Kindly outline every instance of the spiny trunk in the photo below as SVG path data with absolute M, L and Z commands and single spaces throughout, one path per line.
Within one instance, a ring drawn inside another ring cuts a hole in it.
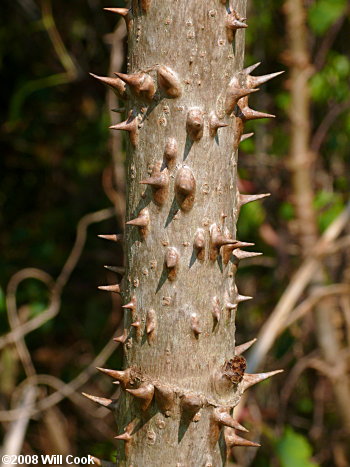
M 239 303 L 250 298 L 239 294 L 235 285 L 235 275 L 240 260 L 256 254 L 241 249 L 252 244 L 236 240 L 236 224 L 241 205 L 265 196 L 247 196 L 237 193 L 237 152 L 240 141 L 250 135 L 244 135 L 244 124 L 249 120 L 273 116 L 251 110 L 248 105 L 248 95 L 271 77 L 254 77 L 250 74 L 258 65 L 243 69 L 246 0 L 238 0 L 232 9 L 226 1 L 166 0 L 133 1 L 131 9 L 111 9 L 125 17 L 128 30 L 128 76 L 117 72 L 117 78 L 107 81 L 126 102 L 129 114 L 126 121 L 111 128 L 128 131 L 130 138 L 127 156 L 127 223 L 124 241 L 126 260 L 126 272 L 121 285 L 108 290 L 121 293 L 124 301 L 124 334 L 116 339 L 124 344 L 125 371 L 100 369 L 120 383 L 122 389 L 116 412 L 118 424 L 117 466 L 220 466 L 226 463 L 227 452 L 234 446 L 259 446 L 236 435 L 235 429 L 245 431 L 231 415 L 245 389 L 275 373 L 256 375 L 245 374 L 246 361 L 240 354 L 253 343 L 235 348 L 235 315 Z

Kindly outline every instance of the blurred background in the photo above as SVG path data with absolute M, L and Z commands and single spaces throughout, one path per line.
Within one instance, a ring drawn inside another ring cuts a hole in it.
M 115 97 L 88 75 L 90 71 L 105 76 L 124 68 L 125 24 L 101 8 L 124 6 L 124 1 L 84 0 L 2 0 L 0 5 L 1 131 L 0 237 L 2 257 L 0 264 L 0 429 L 3 452 L 90 455 L 113 460 L 115 425 L 110 413 L 81 396 L 81 392 L 113 396 L 110 380 L 96 373 L 95 366 L 121 367 L 122 353 L 111 340 L 120 326 L 120 300 L 95 290 L 97 285 L 115 281 L 115 274 L 102 265 L 113 265 L 121 275 L 124 255 L 119 245 L 96 238 L 99 233 L 122 233 L 124 207 L 123 140 L 111 136 L 108 125 L 120 117 L 108 109 L 118 107 Z M 249 130 L 256 134 L 241 145 L 239 160 L 240 191 L 244 193 L 272 193 L 266 200 L 244 206 L 239 222 L 238 238 L 253 242 L 264 255 L 249 260 L 239 270 L 237 281 L 240 292 L 255 298 L 241 306 L 237 324 L 237 343 L 260 337 L 248 356 L 249 370 L 285 368 L 285 373 L 252 389 L 237 414 L 262 446 L 259 450 L 236 448 L 232 465 L 264 467 L 348 467 L 350 463 L 350 210 L 349 206 L 350 58 L 349 0 L 249 0 L 246 65 L 262 62 L 255 75 L 283 70 L 287 73 L 268 83 L 250 100 L 253 108 L 278 115 L 276 119 L 249 123 Z

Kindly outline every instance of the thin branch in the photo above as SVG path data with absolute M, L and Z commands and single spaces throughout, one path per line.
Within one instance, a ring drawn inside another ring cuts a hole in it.
M 262 362 L 278 336 L 285 328 L 286 322 L 291 312 L 305 289 L 313 278 L 319 267 L 319 263 L 323 256 L 327 254 L 328 250 L 333 247 L 333 243 L 347 225 L 350 219 L 350 202 L 344 210 L 332 223 L 323 234 L 316 244 L 313 252 L 310 257 L 306 258 L 291 280 L 289 284 L 272 313 L 262 328 L 259 334 L 258 340 L 253 349 L 248 357 L 248 371 L 253 372 Z

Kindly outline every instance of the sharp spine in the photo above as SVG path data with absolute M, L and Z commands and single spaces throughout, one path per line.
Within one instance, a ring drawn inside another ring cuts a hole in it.
M 235 78 L 233 84 L 229 85 L 228 90 L 226 96 L 225 104 L 225 108 L 226 114 L 230 115 L 234 110 L 240 99 L 244 97 L 248 96 L 251 94 L 259 91 L 259 89 L 249 89 L 238 87 L 237 86 Z
M 240 260 L 255 257 L 260 256 L 264 253 L 256 252 L 244 251 L 238 248 L 238 249 L 235 250 L 234 255 L 236 258 Z
M 181 83 L 178 77 L 175 72 L 168 67 L 163 65 L 162 65 L 157 68 L 157 78 L 159 87 L 164 94 L 169 98 L 179 98 L 182 94 L 182 88 Z
M 123 235 L 119 234 L 113 234 L 103 235 L 99 234 L 98 237 L 104 239 L 115 242 L 119 242 L 123 239 Z
M 239 207 L 243 207 L 242 206 L 251 202 L 254 202 L 258 200 L 263 199 L 272 195 L 270 193 L 266 193 L 264 194 L 260 194 L 252 195 L 246 194 L 248 195 L 240 194 L 239 193 L 238 202 Z
M 248 430 L 244 427 L 230 415 L 228 410 L 225 408 L 215 408 L 213 414 L 214 421 L 223 426 L 231 427 L 231 428 L 239 430 L 244 432 L 248 432 Z
M 143 208 L 139 213 L 138 217 L 127 222 L 126 221 L 126 225 L 130 225 L 139 227 L 141 235 L 144 237 L 147 235 L 149 229 L 150 219 L 149 212 L 147 208 Z
M 193 418 L 196 413 L 200 410 L 203 405 L 203 400 L 198 396 L 194 394 L 190 394 L 188 395 L 184 395 L 181 399 L 181 404 L 183 412 L 190 418 Z
M 171 137 L 169 137 L 166 142 L 165 148 L 164 151 L 164 157 L 167 162 L 168 165 L 172 165 L 176 158 L 178 154 L 178 144 L 176 139 Z
M 257 68 L 261 65 L 261 62 L 258 62 L 254 64 L 244 69 L 243 68 L 243 73 L 248 76 L 251 73 Z
M 157 318 L 155 310 L 152 309 L 147 312 L 146 319 L 146 327 L 147 339 L 150 344 L 155 338 L 157 322 Z
M 236 302 L 239 303 L 253 299 L 254 298 L 250 296 L 246 296 L 238 294 L 237 294 L 235 300 L 236 298 Z
M 138 388 L 136 389 L 126 389 L 126 391 L 136 398 L 141 400 L 141 408 L 143 411 L 147 410 L 151 403 L 153 399 L 154 393 L 154 388 L 153 384 L 149 383 L 145 383 Z
M 91 73 L 89 73 L 92 77 L 105 84 L 112 88 L 115 93 L 122 99 L 126 99 L 127 98 L 126 87 L 124 82 L 118 78 L 114 78 L 101 76 Z
M 114 439 L 115 439 L 127 442 L 130 442 L 132 438 L 132 437 L 129 433 L 125 432 L 122 434 L 114 437 Z
M 122 306 L 122 308 L 126 309 L 130 309 L 132 312 L 136 311 L 136 297 L 132 297 L 130 302 Z
M 195 250 L 196 255 L 199 260 L 204 260 L 205 256 L 205 237 L 204 230 L 200 228 L 196 232 L 193 245 Z
M 252 109 L 247 105 L 241 109 L 238 109 L 241 111 L 238 113 L 238 117 L 243 118 L 244 121 L 248 121 L 253 120 L 265 118 L 275 118 L 275 115 L 257 111 L 253 109 Z
M 108 11 L 117 14 L 121 15 L 125 21 L 127 28 L 128 29 L 129 29 L 131 25 L 132 19 L 131 11 L 129 9 L 125 8 L 104 8 L 105 11 Z
M 231 10 L 231 12 L 227 14 L 226 18 L 226 22 L 227 34 L 229 42 L 231 42 L 234 40 L 236 32 L 239 29 L 243 29 L 248 27 L 248 25 L 243 21 L 247 21 L 246 20 L 245 18 L 240 18 L 237 13 L 233 10 Z
M 174 391 L 170 388 L 166 386 L 162 385 L 156 385 L 155 388 L 155 397 L 157 404 L 162 412 L 166 416 L 170 416 L 170 414 L 174 406 L 175 402 L 175 395 Z
M 179 169 L 175 178 L 175 182 L 174 186 L 176 198 L 178 203 L 180 207 L 183 211 L 189 211 L 193 206 L 195 197 L 196 187 L 196 181 L 192 171 L 188 166 L 184 166 Z
M 113 339 L 114 342 L 120 343 L 124 344 L 126 341 L 128 337 L 128 330 L 126 329 L 124 329 L 123 334 L 114 338 Z
M 129 114 L 128 119 L 123 122 L 118 123 L 109 127 L 110 129 L 117 130 L 126 131 L 129 133 L 130 141 L 133 146 L 136 146 L 138 142 L 139 117 L 135 116 L 134 115 L 133 111 L 131 110 Z
M 118 284 L 114 284 L 112 285 L 98 286 L 98 289 L 101 290 L 110 292 L 115 293 L 121 293 L 120 285 Z
M 243 134 L 240 138 L 240 143 L 244 142 L 245 141 L 254 135 L 253 131 L 252 133 Z
M 199 141 L 203 136 L 204 122 L 203 115 L 203 111 L 198 108 L 193 108 L 188 111 L 186 122 L 186 127 L 187 133 L 189 137 L 192 141 Z
M 102 406 L 109 409 L 109 410 L 113 410 L 116 406 L 117 405 L 116 402 L 118 401 L 111 399 L 103 398 L 91 395 L 83 392 L 82 395 L 101 406 Z
M 239 436 L 232 432 L 229 436 L 225 437 L 227 443 L 229 447 L 237 446 L 252 447 L 260 447 L 260 444 L 247 440 Z
M 257 340 L 256 338 L 238 346 L 235 346 L 235 355 L 238 356 L 242 354 L 250 348 Z
M 155 87 L 154 82 L 150 75 L 146 74 L 147 73 L 126 74 L 118 72 L 114 72 L 116 76 L 129 85 L 129 87 L 133 94 L 148 101 L 152 100 L 155 94 Z
M 120 383 L 124 389 L 130 383 L 131 379 L 131 369 L 122 370 L 118 371 L 118 370 L 107 369 L 99 367 L 97 367 L 97 370 L 109 376 Z
M 218 129 L 230 126 L 227 123 L 220 121 L 218 117 L 215 112 L 210 113 L 209 122 L 210 136 L 214 138 L 216 136 Z
M 242 388 L 243 392 L 254 385 L 259 383 L 271 377 L 284 371 L 285 370 L 276 370 L 270 372 L 254 374 L 245 373 L 243 377 Z
M 247 78 L 247 85 L 253 88 L 254 88 L 263 84 L 280 75 L 284 73 L 284 71 L 279 71 L 281 72 L 277 72 L 261 76 L 252 76 L 248 75 Z

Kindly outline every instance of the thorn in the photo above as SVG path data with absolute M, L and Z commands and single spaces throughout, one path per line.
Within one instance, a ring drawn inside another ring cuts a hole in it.
M 160 172 L 160 164 L 156 164 L 152 172 L 152 176 L 138 183 L 151 186 L 153 194 L 153 199 L 156 204 L 160 205 L 164 204 L 168 194 L 169 182 L 169 178 L 168 169 L 166 168 Z
M 243 29 L 248 27 L 248 25 L 243 21 L 247 21 L 246 20 L 245 18 L 240 18 L 237 13 L 233 10 L 231 10 L 231 12 L 227 14 L 226 18 L 226 22 L 227 34 L 229 42 L 231 42 L 234 40 L 236 32 L 239 29 Z
M 167 417 L 171 415 L 172 408 L 174 407 L 175 401 L 175 395 L 174 391 L 170 388 L 166 386 L 162 385 L 158 385 L 156 386 L 155 387 L 155 396 L 157 404 L 162 413 Z
M 120 130 L 129 132 L 130 141 L 133 146 L 136 146 L 138 141 L 138 132 L 139 118 L 134 116 L 133 118 L 133 111 L 131 110 L 129 114 L 128 119 L 123 122 L 118 123 L 109 127 L 111 129 L 116 130 Z
M 261 62 L 257 62 L 257 63 L 250 66 L 244 69 L 243 68 L 243 73 L 247 74 L 245 75 L 250 75 L 251 71 L 252 72 L 261 65 Z
M 132 438 L 132 437 L 129 433 L 125 432 L 122 434 L 114 437 L 115 439 L 127 442 L 130 442 Z
M 222 255 L 224 264 L 228 264 L 228 263 L 233 252 L 237 249 L 244 247 L 253 246 L 254 244 L 255 243 L 241 242 L 237 240 L 237 243 L 233 244 L 225 245 L 222 248 Z
M 176 73 L 167 66 L 162 65 L 157 68 L 157 78 L 159 87 L 166 96 L 170 98 L 177 98 L 181 96 L 182 92 L 182 88 L 181 83 Z
M 240 109 L 239 108 L 240 112 L 238 113 L 238 117 L 239 117 L 246 121 L 254 120 L 264 118 L 275 118 L 275 115 L 257 111 L 253 109 L 251 109 L 247 104 L 244 108 Z
M 149 223 L 149 219 L 148 210 L 147 213 L 145 209 L 141 211 L 138 217 L 127 222 L 126 223 L 127 225 L 131 225 L 141 227 L 147 227 Z
M 220 303 L 218 297 L 214 297 L 213 299 L 213 303 L 212 314 L 215 320 L 218 322 L 220 321 L 221 314 Z
M 152 175 L 152 176 L 139 182 L 140 184 L 144 184 L 149 185 L 155 188 L 160 189 L 168 185 L 169 182 L 166 169 L 164 171 L 160 172 L 159 173 L 159 174 Z
M 124 388 L 130 383 L 131 379 L 131 370 L 130 368 L 123 371 L 121 369 L 120 371 L 116 370 L 108 369 L 97 367 L 97 370 L 105 374 L 118 381 L 122 386 Z
M 105 239 L 110 241 L 117 242 L 121 241 L 123 239 L 123 235 L 119 234 L 113 234 L 109 235 L 98 235 L 99 238 Z
M 235 355 L 239 356 L 249 349 L 257 340 L 256 338 L 245 343 L 235 347 Z
M 125 21 L 127 29 L 129 30 L 132 22 L 132 17 L 131 10 L 130 10 L 126 8 L 104 8 L 104 10 L 121 15 Z
M 196 232 L 193 245 L 196 253 L 197 258 L 200 260 L 204 260 L 205 256 L 205 237 L 204 230 L 200 228 L 196 231 Z
M 193 206 L 195 197 L 196 187 L 196 182 L 192 170 L 186 166 L 182 166 L 178 171 L 175 180 L 174 188 L 175 190 L 176 199 L 180 207 L 184 211 L 189 211 Z
M 139 329 L 141 325 L 140 321 L 136 321 L 136 322 L 131 323 L 131 327 L 132 326 L 137 329 Z
M 181 399 L 181 404 L 182 410 L 188 417 L 192 419 L 197 412 L 198 412 L 203 405 L 203 403 L 202 399 L 198 396 L 193 394 L 188 394 L 190 395 L 184 395 Z
M 256 252 L 252 252 L 240 250 L 241 249 L 236 249 L 234 253 L 234 256 L 238 259 L 240 260 L 254 257 L 259 256 L 260 256 L 264 253 Z
M 132 312 L 136 311 L 136 297 L 132 297 L 131 301 L 128 303 L 122 306 L 122 308 L 126 309 L 130 309 Z
M 247 85 L 250 87 L 254 88 L 263 84 L 280 75 L 284 73 L 284 71 L 279 71 L 281 72 L 277 72 L 261 76 L 252 76 L 248 75 L 247 80 Z
M 176 248 L 172 247 L 168 247 L 166 250 L 165 257 L 165 264 L 168 269 L 172 269 L 177 267 L 179 262 L 179 254 Z
M 147 312 L 146 319 L 146 327 L 147 339 L 150 344 L 155 339 L 157 322 L 157 318 L 155 310 L 151 309 Z
M 271 196 L 271 194 L 269 193 L 264 193 L 266 194 L 248 195 L 239 194 L 238 200 L 238 204 L 239 208 L 246 204 Z
M 119 113 L 124 113 L 126 109 L 125 108 L 125 107 L 121 108 L 117 108 L 111 109 L 112 112 Z
M 235 298 L 236 302 L 239 303 L 253 299 L 254 298 L 250 296 L 246 296 L 238 294 L 237 294 Z
M 82 392 L 82 395 L 94 402 L 104 407 L 110 409 L 108 410 L 113 410 L 116 406 L 116 400 L 98 397 Z
M 227 123 L 221 122 L 215 112 L 210 113 L 209 122 L 210 135 L 211 137 L 215 137 L 219 128 L 223 128 L 229 126 Z
M 245 373 L 243 377 L 242 389 L 243 393 L 245 391 L 252 386 L 261 382 L 271 377 L 284 371 L 285 370 L 276 370 L 274 371 L 257 374 L 251 374 Z
M 227 445 L 230 447 L 236 446 L 255 447 L 260 447 L 261 445 L 245 439 L 241 437 L 240 437 L 234 433 L 231 433 L 229 436 L 225 436 Z
M 119 343 L 125 343 L 128 337 L 128 330 L 126 329 L 124 329 L 123 334 L 117 337 L 113 338 L 113 341 Z
M 203 111 L 197 108 L 193 108 L 188 111 L 186 122 L 186 130 L 188 135 L 191 140 L 195 141 L 199 141 L 203 136 L 204 123 L 203 116 Z
M 104 265 L 104 268 L 112 272 L 116 273 L 120 275 L 124 275 L 125 273 L 125 267 L 112 266 L 108 265 Z
M 124 82 L 118 78 L 113 78 L 101 76 L 91 73 L 89 73 L 92 77 L 105 84 L 111 87 L 116 94 L 116 95 L 122 99 L 123 99 L 127 98 L 126 87 Z
M 138 217 L 127 222 L 126 221 L 126 225 L 130 225 L 139 227 L 141 235 L 144 237 L 147 235 L 149 229 L 150 219 L 149 212 L 147 208 L 143 208 L 139 213 Z
M 210 227 L 210 259 L 215 261 L 220 251 L 220 247 L 225 247 L 225 262 L 227 259 L 227 254 L 231 255 L 231 253 L 234 249 L 254 245 L 254 244 L 242 242 L 228 237 L 228 236 L 222 234 L 221 229 L 217 224 L 212 224 Z
M 100 290 L 116 293 L 121 293 L 120 286 L 119 284 L 112 284 L 114 285 L 98 286 L 99 291 Z
M 226 408 L 215 408 L 213 414 L 214 421 L 223 426 L 231 427 L 231 428 L 239 430 L 244 432 L 248 432 L 248 430 L 244 427 L 230 415 Z
M 126 389 L 127 392 L 138 399 L 141 399 L 141 409 L 145 411 L 148 408 L 152 401 L 154 394 L 154 388 L 153 384 L 149 383 L 143 383 L 139 388 L 135 389 Z
M 237 304 L 232 303 L 228 302 L 229 303 L 226 303 L 225 307 L 230 311 L 236 310 L 237 308 Z
M 252 133 L 244 134 L 242 135 L 240 139 L 240 143 L 241 143 L 248 139 L 254 135 L 253 131 Z
M 227 115 L 231 114 L 234 110 L 237 104 L 240 99 L 247 96 L 251 94 L 259 91 L 259 89 L 249 89 L 237 87 L 237 82 L 235 77 L 234 80 L 235 85 L 231 84 L 228 88 L 225 103 L 225 110 Z
M 202 332 L 201 328 L 200 330 L 199 319 L 196 313 L 193 313 L 191 316 L 191 328 L 197 339 Z
M 164 157 L 168 164 L 172 164 L 172 162 L 176 159 L 178 152 L 178 144 L 176 139 L 174 138 L 168 138 L 166 142 L 165 148 L 164 151 Z
M 126 74 L 118 72 L 115 72 L 115 75 L 119 77 L 123 81 L 129 85 L 130 89 L 133 93 L 135 95 L 148 101 L 152 100 L 155 94 L 155 85 L 153 80 L 150 75 L 146 74 L 147 73 Z

